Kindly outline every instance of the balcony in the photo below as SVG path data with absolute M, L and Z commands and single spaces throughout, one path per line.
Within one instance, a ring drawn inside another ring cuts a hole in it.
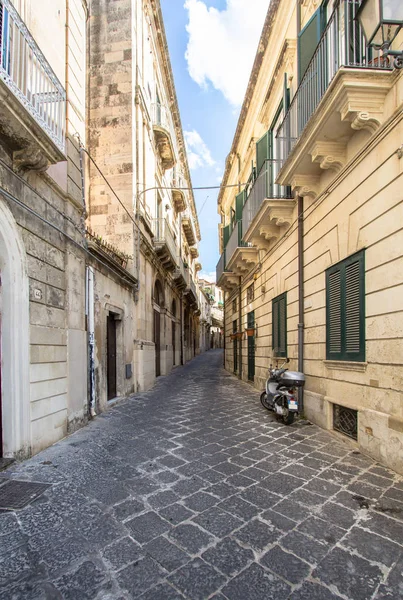
M 334 10 L 276 136 L 279 155 L 283 165 L 276 181 L 283 185 L 291 185 L 293 190 L 304 196 L 316 197 L 321 189 L 321 176 L 324 170 L 339 171 L 347 163 L 349 141 L 357 131 L 367 131 L 366 139 L 376 131 L 384 119 L 384 101 L 393 83 L 390 61 L 366 46 L 362 32 L 354 18 L 360 4 L 359 0 L 343 0 Z
M 251 270 L 258 262 L 258 249 L 243 240 L 242 233 L 242 219 L 236 223 L 236 224 L 229 239 L 226 249 L 226 266 L 227 270 L 238 276 L 243 276 Z
M 226 262 L 226 249 L 225 249 L 219 260 L 216 267 L 216 278 L 217 286 L 230 293 L 236 288 L 239 283 L 239 277 L 227 269 Z
M 162 167 L 164 171 L 172 168 L 175 164 L 176 160 L 175 156 L 174 141 L 175 137 L 173 124 L 171 114 L 168 108 L 160 103 L 154 103 L 152 106 L 152 119 L 154 135 L 157 148 L 161 161 Z
M 65 111 L 66 95 L 64 89 L 19 15 L 10 0 L 0 0 L 0 130 L 13 154 L 15 171 L 23 172 L 29 169 L 44 171 L 51 164 L 66 160 L 65 154 Z
M 187 277 L 186 284 L 185 295 L 190 305 L 197 308 L 199 304 L 197 288 L 195 282 L 189 269 L 187 269 Z
M 176 213 L 183 212 L 186 208 L 186 196 L 185 192 L 188 185 L 180 169 L 174 168 L 174 171 L 172 183 L 173 190 L 172 191 L 172 197 Z
M 174 283 L 178 290 L 181 291 L 185 290 L 188 284 L 188 269 L 184 265 L 182 258 L 179 257 L 177 266 L 173 274 L 174 279 Z
M 276 241 L 292 221 L 295 202 L 292 197 L 290 186 L 282 186 L 275 183 L 282 163 L 278 160 L 266 160 L 259 175 L 253 185 L 243 209 L 242 217 L 243 241 L 263 249 L 267 250 L 272 243 Z
M 162 219 L 152 219 L 151 227 L 154 238 L 153 239 L 154 247 L 161 262 L 165 269 L 172 272 L 177 266 L 177 246 L 172 232 L 168 222 L 166 219 L 160 218 Z
M 188 245 L 193 247 L 197 241 L 192 218 L 190 212 L 187 211 L 185 215 L 182 218 L 182 225 Z

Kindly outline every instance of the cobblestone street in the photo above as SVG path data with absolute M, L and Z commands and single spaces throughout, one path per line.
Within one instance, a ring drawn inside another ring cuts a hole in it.
M 403 599 L 403 480 L 317 427 L 303 422 L 286 428 L 261 407 L 257 391 L 222 370 L 222 351 L 210 351 L 161 380 L 152 391 L 129 398 L 95 420 L 90 425 L 31 459 L 1 474 L 5 477 L 52 484 L 38 500 L 20 511 L 0 513 L 0 600 L 121 600 L 125 599 L 160 600 L 270 600 Z

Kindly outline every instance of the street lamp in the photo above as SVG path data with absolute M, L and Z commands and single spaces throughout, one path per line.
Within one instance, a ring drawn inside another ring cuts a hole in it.
M 361 26 L 368 45 L 378 49 L 382 49 L 383 54 L 395 57 L 394 63 L 396 68 L 403 69 L 403 51 L 389 50 L 390 46 L 403 26 L 403 0 L 362 0 L 362 2 L 356 16 Z

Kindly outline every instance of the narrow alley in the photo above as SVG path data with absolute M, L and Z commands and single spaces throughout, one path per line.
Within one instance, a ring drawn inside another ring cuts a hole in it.
M 287 428 L 261 407 L 258 392 L 222 369 L 222 351 L 214 349 L 159 380 L 153 391 L 133 396 L 95 419 L 90 425 L 25 462 L 1 474 L 2 489 L 11 484 L 10 479 L 49 484 L 39 498 L 21 510 L 0 512 L 0 600 L 119 600 L 128 599 L 157 600 L 287 600 L 382 600 L 403 598 L 403 479 L 354 450 L 350 445 L 304 421 Z

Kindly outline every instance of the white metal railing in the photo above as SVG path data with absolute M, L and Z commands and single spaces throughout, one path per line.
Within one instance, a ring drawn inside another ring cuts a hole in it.
M 219 260 L 216 266 L 216 281 L 218 282 L 223 273 L 225 272 L 226 268 L 226 251 L 224 248 L 224 252 L 221 255 Z
M 182 170 L 182 169 L 179 168 L 175 166 L 173 169 L 172 186 L 175 188 L 183 189 L 182 190 L 184 194 L 186 190 L 183 188 L 187 188 L 188 186 Z
M 277 199 L 288 199 L 292 198 L 291 188 L 288 186 L 283 186 L 275 183 L 277 177 L 282 165 L 281 161 L 277 159 L 266 160 L 259 174 L 252 187 L 243 209 L 242 218 L 242 226 L 243 234 L 245 234 L 261 206 L 263 201 L 268 198 Z
M 276 139 L 278 147 L 278 154 L 282 161 L 286 160 L 297 141 L 339 69 L 345 67 L 363 69 L 380 69 L 385 70 L 390 68 L 389 60 L 382 57 L 381 52 L 373 50 L 366 45 L 363 33 L 355 17 L 360 4 L 360 0 L 343 0 L 334 10 L 305 73 L 295 94 L 285 117 L 277 132 Z
M 165 218 L 161 218 L 157 219 L 152 219 L 152 230 L 154 237 L 154 244 L 166 244 L 168 248 L 171 253 L 172 257 L 177 257 L 177 248 L 174 237 L 168 222 Z
M 175 129 L 174 129 L 172 117 L 171 113 L 168 107 L 161 103 L 157 102 L 152 104 L 152 120 L 153 124 L 164 129 L 169 132 L 171 137 L 173 146 L 176 147 Z
M 226 262 L 228 263 L 231 259 L 233 255 L 238 247 L 249 247 L 252 245 L 249 243 L 247 243 L 242 240 L 242 220 L 239 220 L 235 225 L 226 247 Z
M 66 94 L 62 85 L 55 74 L 19 15 L 10 0 L 0 0 L 0 78 L 63 153 L 65 152 L 65 110 Z

